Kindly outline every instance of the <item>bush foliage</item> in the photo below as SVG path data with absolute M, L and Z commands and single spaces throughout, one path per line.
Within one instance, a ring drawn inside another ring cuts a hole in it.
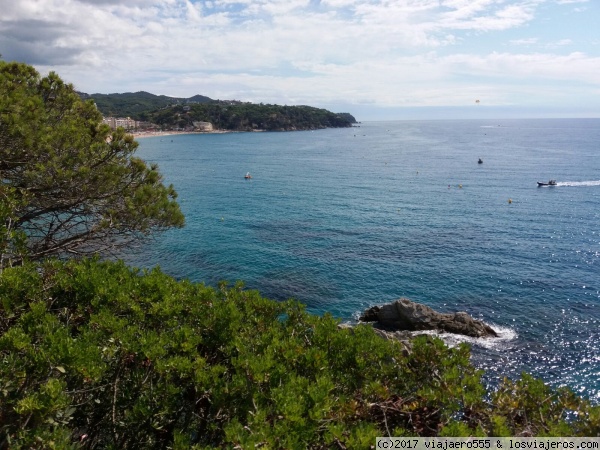
M 274 131 L 309 130 L 328 128 L 351 127 L 355 120 L 353 116 L 348 113 L 341 113 L 337 114 L 324 109 L 307 106 L 288 106 L 234 102 L 212 101 L 212 102 L 192 104 L 189 111 L 185 111 L 183 105 L 174 106 L 148 113 L 147 119 L 164 127 L 184 127 L 191 126 L 194 121 L 201 121 L 210 122 L 216 129 L 240 131 L 253 131 L 257 130 Z
M 470 364 L 468 346 L 449 349 L 438 338 L 417 337 L 409 353 L 397 342 L 380 339 L 368 325 L 342 329 L 333 317 L 310 315 L 295 301 L 273 302 L 240 285 L 212 288 L 171 278 L 157 269 L 146 271 L 128 268 L 122 262 L 56 261 L 5 269 L 0 276 L 0 448 L 288 448 L 370 448 L 377 436 L 528 435 L 591 436 L 600 433 L 600 408 L 564 389 L 554 390 L 526 374 L 518 381 L 505 380 L 492 392 L 481 383 L 481 373 Z

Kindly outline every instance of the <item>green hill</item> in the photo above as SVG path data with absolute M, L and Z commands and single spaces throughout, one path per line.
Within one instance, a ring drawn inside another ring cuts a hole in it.
M 105 116 L 128 117 L 138 120 L 147 120 L 147 113 L 153 111 L 173 105 L 192 103 L 204 103 L 212 101 L 209 97 L 198 95 L 188 98 L 180 98 L 161 95 L 156 95 L 143 91 L 133 93 L 91 94 L 80 93 L 80 96 L 85 99 L 93 99 L 101 113 Z
M 350 113 L 334 113 L 325 109 L 308 106 L 286 106 L 267 104 L 257 104 L 245 102 L 213 100 L 206 96 L 198 95 L 188 98 L 177 98 L 140 91 L 135 93 L 111 94 L 92 94 L 78 93 L 85 100 L 93 99 L 98 109 L 104 116 L 129 117 L 136 120 L 152 122 L 166 129 L 194 129 L 194 122 L 210 122 L 215 129 L 239 131 L 266 130 L 273 131 L 308 130 L 325 128 L 348 127 L 357 122 Z
M 354 117 L 347 113 L 338 114 L 327 110 L 308 106 L 286 106 L 266 104 L 259 104 L 225 101 L 211 101 L 213 102 L 171 106 L 148 114 L 148 120 L 165 128 L 180 128 L 193 127 L 193 122 L 210 122 L 216 129 L 240 131 L 251 131 L 256 130 L 279 131 L 310 130 L 328 128 L 350 127 L 355 121 Z

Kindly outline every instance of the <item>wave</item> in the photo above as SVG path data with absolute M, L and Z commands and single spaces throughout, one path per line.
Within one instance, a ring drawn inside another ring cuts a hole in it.
M 468 344 L 486 349 L 501 349 L 507 342 L 515 340 L 518 336 L 517 332 L 511 328 L 488 324 L 495 330 L 499 337 L 491 338 L 477 338 L 451 333 L 440 333 L 436 331 L 427 331 L 415 332 L 414 335 L 419 334 L 427 334 L 435 336 L 441 339 L 450 347 L 454 347 L 461 343 L 468 343 Z
M 505 347 L 507 343 L 516 340 L 518 335 L 515 329 L 485 322 L 488 325 L 497 333 L 498 337 L 484 338 L 468 337 L 470 336 L 444 332 L 437 330 L 424 330 L 411 332 L 411 336 L 425 335 L 429 335 L 437 337 L 444 341 L 444 343 L 450 347 L 454 347 L 462 343 L 467 343 L 474 347 L 478 347 L 490 350 L 492 349 L 499 350 Z M 353 315 L 353 320 L 348 320 L 341 323 L 341 326 L 350 328 L 360 323 L 358 312 Z
M 593 181 L 571 181 L 557 182 L 556 186 L 567 186 L 571 187 L 588 186 L 600 186 L 600 180 L 595 180 Z

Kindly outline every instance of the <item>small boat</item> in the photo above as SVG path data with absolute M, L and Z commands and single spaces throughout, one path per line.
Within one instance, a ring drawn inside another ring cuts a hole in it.
M 252 177 L 248 171 L 244 177 L 246 179 L 251 179 Z
M 537 181 L 538 187 L 547 186 L 556 186 L 557 184 L 556 180 L 550 180 L 546 183 Z
M 481 158 L 478 159 L 478 164 L 482 164 L 483 162 Z

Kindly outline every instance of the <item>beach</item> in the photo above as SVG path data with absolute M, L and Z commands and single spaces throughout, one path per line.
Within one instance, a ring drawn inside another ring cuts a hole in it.
M 178 135 L 199 134 L 216 134 L 229 133 L 234 132 L 229 130 L 214 130 L 212 131 L 138 131 L 130 133 L 137 139 L 141 138 L 150 137 L 158 137 Z

